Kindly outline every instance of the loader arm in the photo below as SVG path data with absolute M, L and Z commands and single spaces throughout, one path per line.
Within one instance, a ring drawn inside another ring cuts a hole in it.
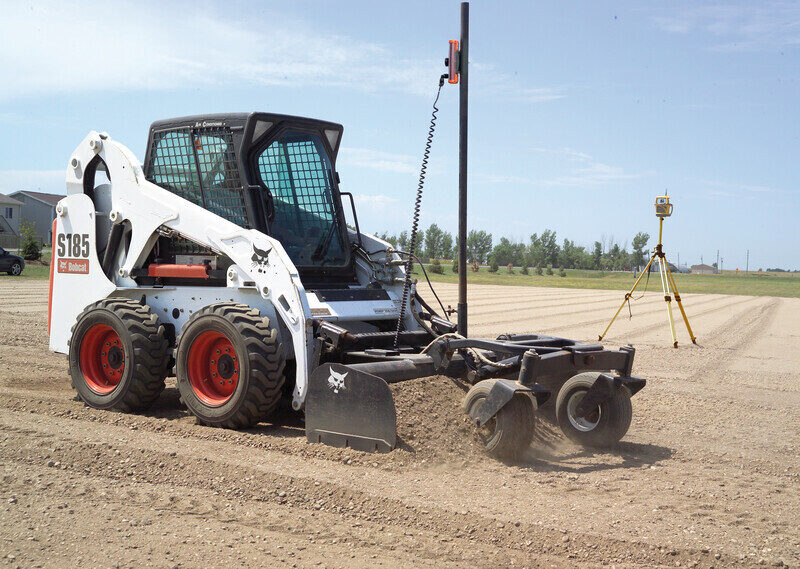
M 193 203 L 146 180 L 139 162 L 129 149 L 106 135 L 92 130 L 73 152 L 66 174 L 67 196 L 57 207 L 57 234 L 88 234 L 96 255 L 96 238 L 92 219 L 93 207 L 88 207 L 84 176 L 88 168 L 102 159 L 111 182 L 111 211 L 109 216 L 113 225 L 125 224 L 130 226 L 130 240 L 126 253 L 120 254 L 111 281 L 103 275 L 94 274 L 90 281 L 95 283 L 90 293 L 97 300 L 105 297 L 115 288 L 135 284 L 130 278 L 133 270 L 144 263 L 160 233 L 173 232 L 230 258 L 234 264 L 227 272 L 227 287 L 255 286 L 261 297 L 272 304 L 290 334 L 296 360 L 296 383 L 293 395 L 293 407 L 298 410 L 304 403 L 308 383 L 312 335 L 305 333 L 310 312 L 304 288 L 296 268 L 279 242 L 256 230 L 243 228 Z M 77 302 L 67 299 L 59 303 L 59 322 L 53 328 L 61 328 L 51 338 L 51 350 L 66 352 L 66 337 L 87 299 Z M 58 276 L 54 280 L 54 297 L 65 296 L 67 283 L 60 282 Z M 83 214 L 81 219 L 72 219 L 72 212 Z M 96 265 L 99 272 L 99 264 L 90 259 L 90 270 Z

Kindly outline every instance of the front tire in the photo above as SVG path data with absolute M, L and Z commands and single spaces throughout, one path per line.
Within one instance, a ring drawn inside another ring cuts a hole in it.
M 164 328 L 148 306 L 134 300 L 109 298 L 88 306 L 79 317 L 73 329 L 69 345 L 69 365 L 72 384 L 81 400 L 92 408 L 131 411 L 146 409 L 155 401 L 163 390 L 170 360 L 168 352 L 169 344 Z
M 631 394 L 627 387 L 621 387 L 615 391 L 611 399 L 598 405 L 596 409 L 581 418 L 577 417 L 575 412 L 582 399 L 597 379 L 600 374 L 596 372 L 589 372 L 576 375 L 564 383 L 559 391 L 556 403 L 556 414 L 559 427 L 568 438 L 581 445 L 591 447 L 607 447 L 615 445 L 626 434 L 631 422 L 632 416 Z
M 491 419 L 479 429 L 479 436 L 487 453 L 498 458 L 509 460 L 517 460 L 530 445 L 534 434 L 535 418 L 533 405 L 530 399 L 525 395 L 517 394 Z M 478 382 L 470 389 L 465 397 L 463 404 L 463 409 L 468 415 L 478 410 L 488 396 L 496 380 L 489 379 Z
M 22 271 L 22 267 L 20 263 L 19 262 L 15 262 L 10 268 L 8 272 L 9 275 L 14 276 L 18 276 L 20 275 Z
M 285 357 L 275 329 L 271 326 L 268 318 L 262 316 L 258 310 L 242 304 L 232 303 L 220 303 L 205 307 L 191 316 L 178 339 L 176 354 L 176 374 L 182 401 L 199 422 L 206 425 L 236 429 L 252 426 L 269 416 L 279 403 L 285 378 Z

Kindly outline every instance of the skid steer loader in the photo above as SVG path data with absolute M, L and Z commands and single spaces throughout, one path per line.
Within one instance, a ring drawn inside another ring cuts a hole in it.
M 535 409 L 551 404 L 565 435 L 585 445 L 614 444 L 626 433 L 631 419 L 631 398 L 646 382 L 630 375 L 635 351 L 630 346 L 615 350 L 551 336 L 507 335 L 492 340 L 462 337 L 443 311 L 440 315 L 420 296 L 406 274 L 407 254 L 360 230 L 352 194 L 341 191 L 335 165 L 343 126 L 306 118 L 255 112 L 196 116 L 153 122 L 143 164 L 124 146 L 102 132 L 91 131 L 72 153 L 66 173 L 67 196 L 58 203 L 54 222 L 50 304 L 50 350 L 67 354 L 72 384 L 85 404 L 99 409 L 140 410 L 152 404 L 163 390 L 165 377 L 175 374 L 182 401 L 200 423 L 242 429 L 269 418 L 284 397 L 304 416 L 307 440 L 368 451 L 389 451 L 396 446 L 396 412 L 388 383 L 439 374 L 465 378 L 475 385 L 465 397 L 464 410 L 483 434 L 486 450 L 498 456 L 515 456 L 531 442 Z M 354 227 L 346 225 L 345 203 L 349 204 Z

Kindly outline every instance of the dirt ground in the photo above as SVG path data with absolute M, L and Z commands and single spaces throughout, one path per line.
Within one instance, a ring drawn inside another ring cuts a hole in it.
M 298 420 L 237 432 L 201 427 L 179 406 L 172 383 L 149 413 L 131 415 L 91 410 L 72 398 L 65 357 L 47 352 L 47 282 L 0 278 L 0 567 L 153 567 L 166 568 L 265 567 L 663 567 L 800 566 L 800 299 L 687 294 L 684 299 L 700 345 L 692 346 L 683 330 L 679 350 L 671 348 L 663 299 L 656 293 L 634 304 L 632 321 L 624 314 L 611 331 L 609 346 L 632 342 L 637 348 L 635 374 L 648 378 L 648 386 L 633 398 L 634 416 L 629 433 L 615 451 L 588 451 L 567 442 L 551 424 L 540 420 L 534 445 L 520 464 L 505 464 L 483 457 L 458 407 L 466 387 L 445 378 L 428 378 L 394 386 L 402 448 L 383 456 L 307 444 Z M 623 297 L 616 291 L 473 286 L 470 298 L 471 335 L 492 336 L 505 332 L 542 332 L 593 341 Z M 444 303 L 455 304 L 455 287 L 438 285 Z

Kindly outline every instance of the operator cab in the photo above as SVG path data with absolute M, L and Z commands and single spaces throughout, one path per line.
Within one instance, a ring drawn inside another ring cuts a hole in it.
M 257 229 L 279 241 L 305 280 L 348 283 L 356 280 L 335 167 L 335 162 L 343 128 L 338 124 L 300 117 L 255 112 L 249 113 L 202 115 L 157 121 L 151 125 L 143 170 L 148 180 L 243 227 Z M 178 239 L 171 243 L 175 254 L 202 254 L 191 250 L 193 244 L 183 243 Z

